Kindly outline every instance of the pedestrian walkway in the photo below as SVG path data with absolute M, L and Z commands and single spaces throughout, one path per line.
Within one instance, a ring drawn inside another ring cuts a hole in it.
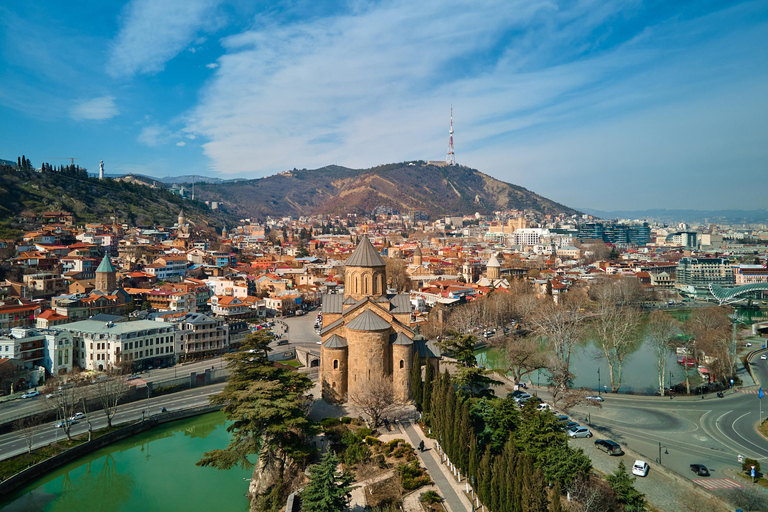
M 743 389 L 743 388 L 739 390 L 740 393 L 747 394 L 751 394 L 758 395 L 759 393 L 759 389 Z
M 433 447 L 422 453 L 417 450 L 417 454 L 428 471 L 439 490 L 439 494 L 445 499 L 444 504 L 450 512 L 463 512 L 471 510 L 471 506 L 466 498 L 460 496 L 460 492 L 455 489 L 460 485 L 453 481 L 453 478 L 448 476 L 444 470 L 444 466 L 439 461 L 439 455 Z M 413 446 L 417 447 L 422 439 L 428 447 L 435 442 L 423 436 L 421 431 L 410 422 L 402 422 L 405 432 Z
M 706 488 L 711 490 L 722 489 L 731 489 L 742 488 L 743 486 L 733 480 L 726 478 L 721 478 L 719 479 L 693 479 L 692 481 Z

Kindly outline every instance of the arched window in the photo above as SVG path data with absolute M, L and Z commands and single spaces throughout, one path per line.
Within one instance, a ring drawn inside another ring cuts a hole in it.
M 359 294 L 360 293 L 360 289 L 359 276 L 357 275 L 355 275 L 354 282 L 354 292 L 355 294 Z
M 334 360 L 333 363 L 333 369 L 335 369 L 335 370 L 339 368 L 339 362 L 338 360 Z
M 369 368 L 368 373 L 368 379 L 370 382 L 371 375 L 371 371 Z
M 401 369 L 405 368 L 404 367 L 404 360 L 401 359 L 399 363 L 400 370 Z
M 335 389 L 336 387 L 336 383 L 334 382 L 332 382 L 332 388 Z
M 363 293 L 364 295 L 368 295 L 369 291 L 369 276 L 366 275 L 364 278 L 364 288 Z

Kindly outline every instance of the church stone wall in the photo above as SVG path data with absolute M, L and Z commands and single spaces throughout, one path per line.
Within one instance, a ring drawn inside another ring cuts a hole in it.
M 328 348 L 321 346 L 321 366 L 320 373 L 322 381 L 321 385 L 323 398 L 328 402 L 333 403 L 342 403 L 346 401 L 347 395 L 348 355 L 348 348 Z
M 413 362 L 413 345 L 392 345 L 393 373 L 393 388 L 395 399 L 406 401 L 411 399 L 411 393 L 410 372 Z
M 358 331 L 349 329 L 346 331 L 349 351 L 349 362 L 348 391 L 350 396 L 354 395 L 366 381 L 378 378 L 390 378 L 392 373 L 391 364 L 392 360 L 391 351 L 391 346 L 389 342 L 390 330 L 376 331 Z

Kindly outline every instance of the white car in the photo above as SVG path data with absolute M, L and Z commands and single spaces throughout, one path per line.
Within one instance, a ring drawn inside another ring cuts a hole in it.
M 40 393 L 37 391 L 29 391 L 21 396 L 21 398 L 25 398 L 23 399 L 35 397 L 39 395 Z
M 77 412 L 74 416 L 70 417 L 70 421 L 73 422 L 77 421 L 78 420 L 83 419 L 85 418 L 85 414 L 81 412 Z
M 537 406 L 537 410 L 542 411 L 546 410 L 550 410 L 552 409 L 550 405 L 546 403 L 542 403 Z
M 576 426 L 567 431 L 569 436 L 575 438 L 591 438 L 593 434 L 591 432 L 588 427 Z
M 763 353 L 760 357 L 761 360 L 765 360 L 768 359 L 768 355 L 764 354 Z
M 594 401 L 603 402 L 604 400 L 602 396 L 596 395 L 592 395 L 590 396 L 585 396 L 586 400 L 590 400 Z
M 635 475 L 643 477 L 647 476 L 649 470 L 649 466 L 647 462 L 640 460 L 636 460 L 633 465 L 632 472 Z

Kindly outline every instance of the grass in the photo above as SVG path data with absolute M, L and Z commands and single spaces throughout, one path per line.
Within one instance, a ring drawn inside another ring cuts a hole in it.
M 282 361 L 282 363 L 291 366 L 295 368 L 300 368 L 304 366 L 304 365 L 297 360 L 293 359 L 293 360 Z
M 759 433 L 763 436 L 763 437 L 768 438 L 768 419 L 765 419 L 758 428 Z
M 765 488 L 768 488 L 768 478 L 767 480 L 764 476 L 756 479 L 756 483 L 761 486 Z M 749 475 L 742 472 L 738 472 L 737 475 L 742 478 L 749 481 L 750 482 L 752 482 L 752 478 Z
M 8 459 L 0 461 L 0 479 L 4 480 L 31 466 L 61 453 L 86 441 L 87 439 L 87 433 L 84 438 L 83 435 L 75 437 L 72 441 L 64 440 L 56 442 L 50 445 L 33 450 L 31 453 L 24 453 Z

